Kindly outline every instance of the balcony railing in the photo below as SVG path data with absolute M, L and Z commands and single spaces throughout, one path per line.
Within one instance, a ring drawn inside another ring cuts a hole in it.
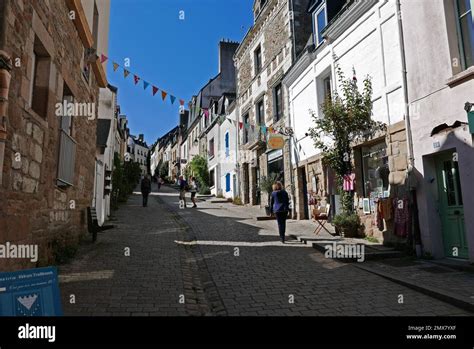
M 266 137 L 264 133 L 262 132 L 260 127 L 254 127 L 253 130 L 251 126 L 247 129 L 242 130 L 241 141 L 241 145 L 246 149 L 252 149 L 263 146 L 264 145 L 266 141 Z
M 75 154 L 76 147 L 76 143 L 72 137 L 62 130 L 61 129 L 60 138 L 60 149 L 58 169 L 58 185 L 63 186 L 69 186 L 73 185 L 74 181 Z

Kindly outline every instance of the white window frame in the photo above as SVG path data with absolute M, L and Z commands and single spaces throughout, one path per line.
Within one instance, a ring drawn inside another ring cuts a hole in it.
M 314 12 L 313 19 L 313 28 L 315 35 L 315 43 L 316 47 L 320 45 L 324 42 L 324 38 L 323 37 L 320 43 L 319 40 L 318 21 L 317 19 L 320 12 L 324 10 L 325 12 L 325 21 L 326 25 L 324 26 L 327 26 L 328 20 L 327 14 L 327 10 L 326 3 L 324 3 Z

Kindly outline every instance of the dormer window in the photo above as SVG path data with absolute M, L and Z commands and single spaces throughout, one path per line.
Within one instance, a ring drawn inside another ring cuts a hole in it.
M 322 32 L 327 25 L 327 17 L 326 4 L 325 4 L 318 8 L 319 9 L 314 12 L 313 17 L 313 24 L 315 39 L 316 46 L 319 46 L 324 40 L 323 35 L 322 37 Z

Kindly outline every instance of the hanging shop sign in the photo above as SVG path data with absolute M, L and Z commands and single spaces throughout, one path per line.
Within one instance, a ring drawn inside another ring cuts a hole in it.
M 268 136 L 267 147 L 270 149 L 276 150 L 279 149 L 283 149 L 285 142 L 284 138 L 282 135 L 276 134 L 272 134 Z
M 468 119 L 469 129 L 471 134 L 474 134 L 474 111 L 470 111 L 469 113 L 468 111 Z

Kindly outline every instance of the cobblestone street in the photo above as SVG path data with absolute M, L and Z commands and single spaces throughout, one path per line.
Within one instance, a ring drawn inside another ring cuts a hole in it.
M 321 316 L 344 315 L 472 315 L 466 311 L 345 263 L 325 258 L 323 254 L 295 240 L 283 245 L 279 242 L 274 221 L 258 222 L 247 214 L 248 208 L 226 203 L 199 202 L 196 208 L 179 209 L 178 193 L 170 187 L 163 187 L 159 193 L 153 192 L 147 208 L 141 207 L 141 196 L 135 194 L 114 215 L 116 228 L 99 235 L 97 244 L 83 244 L 74 261 L 60 268 L 61 291 L 66 315 L 289 315 L 310 315 Z M 298 234 L 299 224 L 290 222 L 288 233 Z M 404 296 L 403 303 L 399 303 L 400 295 Z M 70 303 L 72 294 L 76 303 Z M 131 253 L 127 257 L 127 247 Z

